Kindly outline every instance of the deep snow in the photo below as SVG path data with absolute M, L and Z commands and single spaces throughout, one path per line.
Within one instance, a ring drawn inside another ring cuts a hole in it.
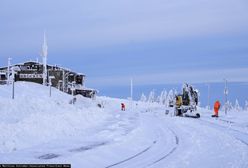
M 23 82 L 16 82 L 16 90 L 15 99 L 11 100 L 11 86 L 0 86 L 0 163 L 69 163 L 74 168 L 90 167 L 94 168 L 107 167 L 128 167 L 132 168 L 143 167 L 154 167 L 158 168 L 165 167 L 188 167 L 192 168 L 205 167 L 248 167 L 248 112 L 244 111 L 236 112 L 232 111 L 225 115 L 221 112 L 220 117 L 216 119 L 211 118 L 211 111 L 201 108 L 198 109 L 202 117 L 199 119 L 186 118 L 173 116 L 173 109 L 170 109 L 156 103 L 131 102 L 127 100 L 104 97 L 98 97 L 94 100 L 89 99 L 78 96 L 75 105 L 68 103 L 72 100 L 72 96 L 61 92 L 54 88 L 52 90 L 52 97 L 49 97 L 49 88 L 38 84 Z M 127 111 L 120 111 L 120 105 L 123 101 L 126 105 Z M 171 111 L 167 116 L 165 113 L 166 109 Z M 101 109 L 98 105 L 102 105 Z

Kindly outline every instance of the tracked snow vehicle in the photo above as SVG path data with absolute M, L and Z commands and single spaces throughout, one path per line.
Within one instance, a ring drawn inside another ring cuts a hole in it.
M 175 115 L 178 116 L 182 116 L 196 118 L 200 118 L 200 114 L 197 111 L 198 100 L 199 100 L 198 94 L 198 90 L 194 89 L 191 85 L 187 84 L 184 84 L 182 89 L 183 93 L 175 96 Z

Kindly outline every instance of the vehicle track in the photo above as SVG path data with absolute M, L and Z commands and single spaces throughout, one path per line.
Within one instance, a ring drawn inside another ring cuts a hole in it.
M 105 168 L 108 168 L 113 167 L 123 163 L 131 160 L 148 151 L 149 149 L 150 151 L 150 149 L 153 145 L 157 143 L 157 141 L 153 141 L 153 144 L 142 151 L 128 158 L 114 164 L 110 165 Z
M 173 134 L 175 138 L 175 143 L 176 141 L 175 145 L 176 144 L 172 150 L 168 153 L 162 157 L 155 161 L 149 165 L 148 166 L 148 167 L 153 165 L 163 160 L 172 154 L 177 148 L 179 144 L 179 139 L 177 135 L 172 129 L 168 127 L 168 128 Z
M 224 129 L 226 132 L 237 140 L 246 145 L 247 146 L 248 146 L 248 142 L 245 140 L 230 132 L 230 131 L 238 133 L 244 135 L 248 137 L 248 133 L 243 132 L 235 129 L 233 129 L 229 127 L 227 127 L 220 125 L 214 123 L 206 120 L 200 119 L 199 120 L 199 121 L 204 122 L 204 123 L 209 125 L 213 127 L 217 127 L 221 129 Z
M 152 166 L 157 163 L 165 159 L 171 155 L 177 148 L 179 144 L 179 137 L 177 135 L 171 128 L 167 127 L 167 129 L 171 132 L 174 137 L 174 141 L 175 143 L 173 148 L 172 149 L 161 156 L 157 156 L 157 159 L 153 159 L 150 163 L 148 163 L 144 166 L 142 167 L 148 167 Z M 149 150 L 156 146 L 154 145 L 159 145 L 159 140 L 157 139 L 153 141 L 153 144 L 143 150 L 142 151 L 135 154 L 123 160 L 116 163 L 110 165 L 105 168 L 108 168 L 115 167 L 125 163 L 131 162 L 132 160 L 141 156 L 148 153 L 149 152 L 153 152 Z M 160 139 L 160 141 L 162 141 L 165 139 Z M 163 148 L 162 146 L 161 148 Z

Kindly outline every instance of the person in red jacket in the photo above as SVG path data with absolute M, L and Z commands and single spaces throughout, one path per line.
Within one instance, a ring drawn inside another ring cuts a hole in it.
M 124 111 L 125 111 L 125 104 L 123 103 L 121 103 L 121 110 Z
M 214 117 L 218 117 L 218 112 L 220 108 L 221 105 L 219 101 L 217 100 L 214 105 L 214 115 L 211 116 Z

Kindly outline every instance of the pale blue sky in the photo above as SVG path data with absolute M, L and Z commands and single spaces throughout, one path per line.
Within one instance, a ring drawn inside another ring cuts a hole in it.
M 181 83 L 186 81 L 195 83 L 204 82 L 219 82 L 226 78 L 232 81 L 248 81 L 248 0 L 123 0 L 40 0 L 0 0 L 0 66 L 6 65 L 8 57 L 12 57 L 15 63 L 31 59 L 36 60 L 39 55 L 43 38 L 43 30 L 46 29 L 48 42 L 48 63 L 53 64 L 58 64 L 86 74 L 88 78 L 86 84 L 91 87 L 118 85 L 127 85 L 131 76 L 137 85 Z

